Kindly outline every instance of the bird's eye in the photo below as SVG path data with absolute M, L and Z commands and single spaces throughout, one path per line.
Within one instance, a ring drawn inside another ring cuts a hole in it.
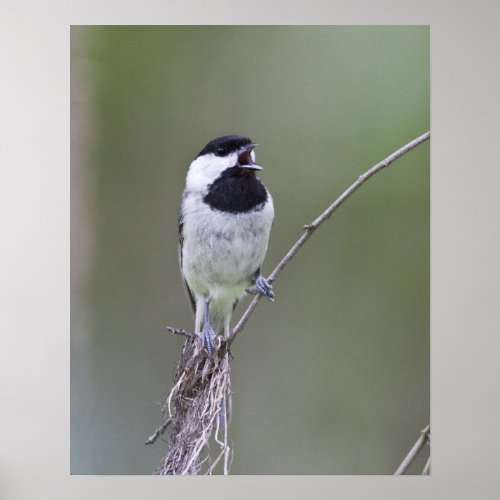
M 217 155 L 222 156 L 224 153 L 224 148 L 222 147 L 218 147 L 216 150 Z

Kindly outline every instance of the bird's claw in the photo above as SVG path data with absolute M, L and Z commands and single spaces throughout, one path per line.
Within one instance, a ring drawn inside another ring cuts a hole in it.
M 255 286 L 260 293 L 265 296 L 271 301 L 274 302 L 275 296 L 272 287 L 268 282 L 263 276 L 261 276 L 256 279 Z

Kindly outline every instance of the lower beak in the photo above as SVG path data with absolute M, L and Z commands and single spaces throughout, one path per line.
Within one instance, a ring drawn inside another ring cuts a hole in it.
M 256 171 L 263 170 L 263 167 L 259 166 L 255 164 L 251 164 L 249 165 L 240 165 L 238 166 L 242 169 L 249 170 L 254 170 Z

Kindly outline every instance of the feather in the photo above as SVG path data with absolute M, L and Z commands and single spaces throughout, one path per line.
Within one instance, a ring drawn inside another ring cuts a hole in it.
M 184 289 L 189 299 L 191 308 L 194 315 L 196 311 L 196 304 L 194 295 L 183 275 L 182 266 L 183 254 L 182 256 L 184 239 L 183 232 L 183 226 L 182 213 L 179 213 L 178 224 L 178 234 L 179 238 L 178 249 L 179 265 L 182 278 L 183 284 Z

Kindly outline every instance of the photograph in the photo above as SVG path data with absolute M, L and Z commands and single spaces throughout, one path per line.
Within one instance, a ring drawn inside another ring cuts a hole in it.
M 70 184 L 71 204 L 70 475 L 431 475 L 430 355 L 430 26 L 422 25 L 81 25 L 70 27 Z

